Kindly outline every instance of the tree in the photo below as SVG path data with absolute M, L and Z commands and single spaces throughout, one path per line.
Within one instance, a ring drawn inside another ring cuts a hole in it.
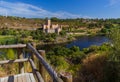
M 109 80 L 108 79 L 111 81 L 104 81 L 107 82 L 114 82 L 112 81 L 116 82 L 120 82 L 120 28 L 112 28 L 110 34 L 110 36 L 112 48 L 113 49 L 111 54 L 109 56 L 109 60 L 106 66 L 105 75 L 106 73 L 107 78 L 105 79 Z
M 64 30 L 60 32 L 61 37 L 62 36 L 65 36 L 66 34 L 66 30 L 65 32 Z
M 80 51 L 80 48 L 76 46 L 74 46 L 70 48 L 73 52 L 77 52 Z
M 52 16 L 51 21 L 56 22 L 60 21 L 59 20 L 57 17 L 53 17 Z
M 112 28 L 114 26 L 111 24 L 105 24 L 104 27 L 108 29 Z
M 110 36 L 109 36 L 111 40 L 111 43 L 113 44 L 111 44 L 113 48 L 113 53 L 112 53 L 110 58 L 112 59 L 110 60 L 119 61 L 120 61 L 120 53 L 119 55 L 120 51 L 120 28 L 112 28 L 110 34 Z

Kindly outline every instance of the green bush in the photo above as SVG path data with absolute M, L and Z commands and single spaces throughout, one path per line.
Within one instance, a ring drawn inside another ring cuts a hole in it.
M 51 57 L 50 61 L 51 65 L 53 65 L 56 69 L 56 70 L 60 71 L 58 70 L 64 70 L 64 71 L 68 69 L 69 67 L 69 65 L 66 61 L 64 57 L 60 56 L 55 56 L 55 55 Z

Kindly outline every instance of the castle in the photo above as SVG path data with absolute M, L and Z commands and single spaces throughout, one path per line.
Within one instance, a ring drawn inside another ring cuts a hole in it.
M 42 26 L 43 30 L 43 32 L 48 33 L 55 33 L 59 34 L 60 33 L 62 29 L 60 25 L 56 24 L 52 24 L 51 22 L 52 21 L 48 19 L 46 23 L 47 24 L 45 24 Z

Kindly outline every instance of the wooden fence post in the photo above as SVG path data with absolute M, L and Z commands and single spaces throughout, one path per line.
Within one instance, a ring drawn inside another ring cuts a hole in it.
M 44 67 L 41 63 L 40 61 L 39 64 L 39 71 L 45 82 L 47 82 L 46 79 L 46 72 Z M 43 58 L 45 59 L 45 50 L 38 50 L 38 51 Z
M 22 48 L 18 48 L 17 51 L 18 55 L 18 59 L 23 59 L 24 57 L 23 58 Z M 20 73 L 24 73 L 24 63 L 22 62 L 23 63 L 19 63 L 19 67 L 18 72 Z
M 71 74 L 66 72 L 62 72 L 61 74 L 60 72 L 61 78 L 63 81 L 64 82 L 72 82 L 72 75 Z
M 34 75 L 35 73 L 38 80 L 38 82 L 44 82 L 44 80 L 41 76 L 41 75 L 38 71 L 33 61 L 31 60 L 33 59 L 29 59 L 29 63 L 30 62 Z
M 45 68 L 52 78 L 53 80 L 53 82 L 62 82 L 64 81 L 60 78 L 59 78 L 57 74 L 51 67 L 44 59 L 34 47 L 29 43 L 28 42 L 27 46 L 31 51 L 35 53 L 36 56 Z
M 37 66 L 37 59 L 34 53 L 32 53 L 31 58 L 36 66 Z M 34 43 L 32 43 L 32 45 L 36 50 L 36 44 Z

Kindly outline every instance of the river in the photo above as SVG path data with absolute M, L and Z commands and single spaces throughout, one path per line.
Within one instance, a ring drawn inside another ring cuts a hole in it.
M 105 36 L 81 36 L 83 37 L 79 37 L 78 39 L 67 44 L 66 45 L 67 48 L 69 48 L 73 46 L 77 46 L 81 49 L 89 47 L 92 45 L 97 45 L 98 46 L 104 43 L 109 41 L 109 39 Z

